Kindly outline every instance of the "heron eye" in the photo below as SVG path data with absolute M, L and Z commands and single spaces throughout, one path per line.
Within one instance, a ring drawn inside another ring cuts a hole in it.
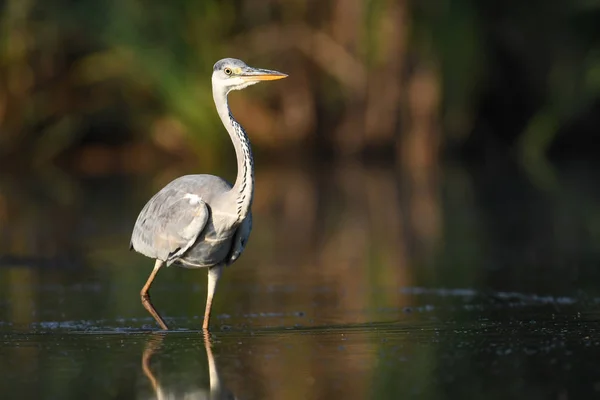
M 225 74 L 230 75 L 232 74 L 232 70 L 229 68 L 225 68 L 224 70 Z

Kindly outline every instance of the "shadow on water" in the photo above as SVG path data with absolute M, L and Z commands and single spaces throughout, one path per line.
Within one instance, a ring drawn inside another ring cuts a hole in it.
M 225 387 L 220 393 L 246 399 L 279 398 L 462 398 L 466 397 L 547 399 L 596 395 L 600 388 L 600 368 L 595 364 L 600 354 L 599 311 L 600 197 L 592 168 L 564 168 L 558 189 L 538 189 L 516 168 L 472 169 L 450 164 L 424 178 L 406 177 L 392 168 L 343 165 L 317 171 L 290 167 L 257 170 L 254 234 L 242 259 L 225 272 L 214 303 L 215 318 L 209 348 L 200 330 L 206 289 L 206 272 L 169 268 L 159 274 L 151 292 L 154 304 L 174 330 L 162 334 L 140 304 L 139 291 L 152 267 L 152 261 L 128 251 L 129 236 L 137 213 L 149 196 L 169 179 L 128 178 L 62 179 L 56 185 L 39 178 L 0 176 L 0 385 L 7 396 L 29 398 L 207 398 L 218 392 L 216 381 Z

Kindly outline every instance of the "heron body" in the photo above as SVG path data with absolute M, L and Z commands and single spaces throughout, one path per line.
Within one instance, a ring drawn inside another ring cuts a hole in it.
M 168 184 L 149 201 L 141 212 L 135 226 L 132 242 L 135 250 L 149 257 L 163 260 L 167 266 L 172 264 L 186 268 L 195 268 L 212 267 L 219 264 L 230 265 L 242 252 L 251 230 L 251 213 L 248 206 L 247 214 L 232 214 L 229 210 L 232 185 L 218 177 L 210 175 L 187 175 L 176 179 Z
M 239 60 L 228 58 L 219 61 L 214 65 L 212 79 L 213 96 L 218 113 L 229 134 L 235 149 L 238 167 L 237 179 L 233 185 L 219 177 L 205 174 L 183 176 L 173 180 L 151 198 L 139 214 L 134 227 L 130 244 L 131 249 L 156 260 L 154 269 L 141 291 L 142 303 L 164 330 L 167 326 L 151 304 L 148 291 L 159 269 L 165 265 L 174 265 L 186 268 L 208 268 L 208 289 L 203 328 L 208 329 L 213 296 L 223 268 L 235 262 L 245 249 L 252 227 L 251 207 L 254 193 L 254 165 L 250 142 L 243 128 L 232 116 L 227 101 L 227 95 L 232 90 L 239 90 L 261 81 L 285 78 L 287 75 L 274 71 L 248 67 L 245 63 Z

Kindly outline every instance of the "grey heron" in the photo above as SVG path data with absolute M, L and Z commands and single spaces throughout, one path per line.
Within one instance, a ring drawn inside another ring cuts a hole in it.
M 214 63 L 212 77 L 213 98 L 219 116 L 233 143 L 237 160 L 237 176 L 234 185 L 219 177 L 207 174 L 185 175 L 170 182 L 149 200 L 138 215 L 131 237 L 130 248 L 148 257 L 155 259 L 155 265 L 140 293 L 142 304 L 163 330 L 168 328 L 164 321 L 152 305 L 148 291 L 159 270 L 165 265 L 174 265 L 186 268 L 208 268 L 208 287 L 203 327 L 204 331 L 208 329 L 213 298 L 223 267 L 230 265 L 239 258 L 246 246 L 252 227 L 252 216 L 251 209 L 254 192 L 254 165 L 250 141 L 241 125 L 236 121 L 231 113 L 227 100 L 230 91 L 242 89 L 262 81 L 281 79 L 288 76 L 280 72 L 250 67 L 239 59 L 227 58 Z

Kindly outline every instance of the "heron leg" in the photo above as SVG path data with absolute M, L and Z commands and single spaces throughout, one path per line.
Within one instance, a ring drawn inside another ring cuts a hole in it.
M 222 272 L 222 265 L 217 265 L 212 267 L 208 271 L 208 288 L 206 306 L 205 311 L 205 315 L 203 325 L 203 330 L 207 330 L 208 328 L 210 318 L 212 303 L 217 284 Z
M 147 311 L 151 314 L 163 330 L 168 330 L 167 326 L 152 304 L 150 298 L 148 291 L 155 277 L 159 270 L 164 264 L 164 262 L 160 260 L 156 260 L 154 268 L 145 284 L 140 293 L 141 299 L 142 304 Z

